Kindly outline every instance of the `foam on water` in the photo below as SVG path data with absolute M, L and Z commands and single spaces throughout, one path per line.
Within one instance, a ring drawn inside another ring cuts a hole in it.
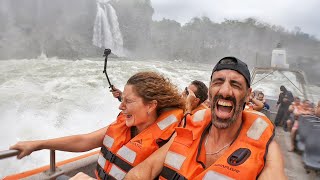
M 117 108 L 119 104 L 107 91 L 104 74 L 102 74 L 103 62 L 95 61 L 73 61 L 53 59 L 43 60 L 34 59 L 32 60 L 18 60 L 0 61 L 2 75 L 0 89 L 0 111 L 1 123 L 0 130 L 2 135 L 1 140 L 0 149 L 4 150 L 9 148 L 9 146 L 20 140 L 29 140 L 53 138 L 67 135 L 91 132 L 105 126 L 114 120 L 119 111 Z M 19 161 L 13 158 L 0 161 L 0 175 L 2 176 L 34 168 L 43 165 L 48 164 L 48 151 L 34 152 L 31 156 Z M 58 160 L 65 155 L 63 153 Z

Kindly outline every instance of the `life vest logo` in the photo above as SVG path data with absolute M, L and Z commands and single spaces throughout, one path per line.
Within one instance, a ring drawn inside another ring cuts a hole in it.
M 233 166 L 237 166 L 245 162 L 249 157 L 251 155 L 251 151 L 249 149 L 245 148 L 239 148 L 230 155 L 227 160 L 228 164 L 232 165 Z
M 130 141 L 133 145 L 134 145 L 140 149 L 142 148 L 142 139 L 138 139 L 140 140 Z
M 236 168 L 228 166 L 229 165 L 219 164 L 214 164 L 214 166 L 220 167 L 228 170 L 234 172 L 238 173 L 241 171 L 237 169 Z

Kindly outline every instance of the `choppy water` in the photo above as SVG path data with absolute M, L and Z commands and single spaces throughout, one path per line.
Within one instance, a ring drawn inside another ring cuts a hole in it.
M 113 121 L 119 112 L 118 108 L 119 102 L 113 98 L 109 91 L 105 75 L 102 73 L 104 61 L 90 60 L 72 61 L 53 58 L 49 59 L 14 60 L 10 60 L 0 61 L 0 117 L 1 123 L 0 127 L 1 137 L 0 150 L 5 150 L 18 141 L 23 140 L 27 140 L 44 139 L 68 135 L 91 132 L 107 125 Z M 139 71 L 150 70 L 162 73 L 178 86 L 181 90 L 193 80 L 201 80 L 208 84 L 213 65 L 203 64 L 188 63 L 181 61 L 166 62 L 156 61 L 130 61 L 126 60 L 110 59 L 108 62 L 108 70 L 109 77 L 115 86 L 122 89 L 127 79 L 135 73 Z M 49 151 L 44 150 L 33 153 L 29 156 L 21 160 L 16 160 L 16 158 L 11 158 L 0 161 L 0 178 L 6 175 L 23 171 L 44 165 L 49 164 Z M 75 156 L 75 154 L 57 152 L 57 162 L 71 156 Z M 278 93 L 279 84 L 274 84 L 274 89 L 265 88 L 266 94 L 271 93 Z M 312 92 L 318 93 L 320 89 L 319 87 L 312 87 Z

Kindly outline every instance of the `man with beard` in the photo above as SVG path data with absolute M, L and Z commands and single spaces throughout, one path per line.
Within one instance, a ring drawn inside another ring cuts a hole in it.
M 161 179 L 266 179 L 270 179 L 276 177 L 278 179 L 286 179 L 284 172 L 283 161 L 279 146 L 273 139 L 274 135 L 274 127 L 270 120 L 266 118 L 263 114 L 256 111 L 243 111 L 245 104 L 249 99 L 250 94 L 252 90 L 250 87 L 250 73 L 246 64 L 237 58 L 231 57 L 225 57 L 219 61 L 212 71 L 209 89 L 210 109 L 197 111 L 193 116 L 187 116 L 186 128 L 176 128 L 176 136 L 170 139 L 170 143 L 168 143 L 150 156 L 143 162 L 130 171 L 127 175 L 125 179 L 153 179 L 159 175 Z
M 277 105 L 279 105 L 278 111 L 275 120 L 275 125 L 278 126 L 283 126 L 284 130 L 286 130 L 286 120 L 288 119 L 289 113 L 288 109 L 292 102 L 293 102 L 294 98 L 291 92 L 286 89 L 285 86 L 281 85 L 280 88 L 280 92 L 279 97 L 277 103 Z

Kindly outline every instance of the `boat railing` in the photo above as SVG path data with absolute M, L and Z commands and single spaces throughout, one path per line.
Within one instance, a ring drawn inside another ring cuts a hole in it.
M 63 172 L 59 169 L 56 168 L 56 161 L 55 154 L 55 150 L 50 150 L 50 166 L 49 170 L 44 173 L 51 177 L 55 177 L 62 174 Z M 19 152 L 18 150 L 3 150 L 5 151 L 0 151 L 0 160 L 6 158 L 16 156 L 20 153 Z
M 3 150 L 5 151 L 0 151 L 0 159 L 2 159 L 15 156 L 19 154 L 19 151 L 17 150 Z
M 263 80 L 267 77 L 272 74 L 276 71 L 282 74 L 294 87 L 296 89 L 300 92 L 304 99 L 309 99 L 308 96 L 308 91 L 307 87 L 308 83 L 305 73 L 303 71 L 296 69 L 292 69 L 276 67 L 256 67 L 251 71 L 252 77 L 251 75 L 251 80 L 252 86 L 258 83 Z M 294 73 L 297 78 L 298 82 L 299 82 L 301 87 L 299 89 L 298 85 L 291 81 L 283 72 L 285 72 L 288 71 Z M 257 80 L 255 78 L 257 74 L 261 74 L 262 73 L 268 73 L 261 78 Z

